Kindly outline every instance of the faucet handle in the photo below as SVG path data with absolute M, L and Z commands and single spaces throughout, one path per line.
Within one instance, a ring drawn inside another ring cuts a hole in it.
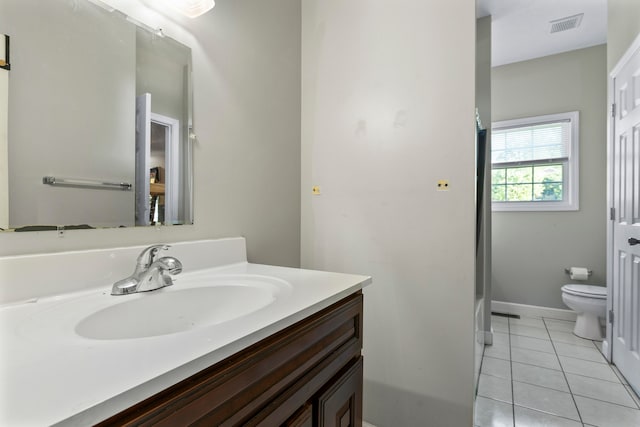
M 183 266 L 181 262 L 177 259 L 168 255 L 167 257 L 163 257 L 156 261 L 159 266 L 160 266 L 162 271 L 172 275 L 176 275 L 182 273 Z
M 146 248 L 142 251 L 138 257 L 137 262 L 137 268 L 145 269 L 149 267 L 155 260 L 157 253 L 161 250 L 166 250 L 170 248 L 170 245 L 162 244 L 158 244 L 156 245 L 152 245 Z

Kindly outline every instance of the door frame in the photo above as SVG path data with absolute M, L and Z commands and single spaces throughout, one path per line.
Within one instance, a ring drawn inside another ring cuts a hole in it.
M 150 122 L 159 124 L 167 128 L 168 134 L 165 140 L 165 213 L 163 225 L 172 225 L 177 222 L 178 216 L 178 206 L 180 158 L 179 152 L 180 138 L 180 121 L 174 118 L 150 112 Z
M 149 199 L 150 189 L 150 174 L 149 169 L 150 147 L 150 121 L 151 93 L 145 93 L 136 97 L 136 115 L 135 122 L 136 126 L 135 137 L 135 226 L 146 226 L 150 225 L 149 217 L 150 209 Z
M 607 156 L 607 219 L 607 238 L 606 259 L 607 271 L 606 275 L 607 279 L 607 304 L 606 327 L 606 336 L 603 341 L 602 352 L 610 364 L 613 360 L 612 347 L 612 326 L 609 313 L 614 313 L 613 300 L 614 302 L 613 293 L 614 227 L 615 219 L 611 219 L 611 211 L 614 207 L 613 199 L 614 171 L 614 164 L 613 147 L 615 143 L 615 112 L 614 107 L 615 102 L 614 81 L 617 76 L 636 51 L 640 50 L 640 35 L 639 33 L 609 74 L 608 83 Z

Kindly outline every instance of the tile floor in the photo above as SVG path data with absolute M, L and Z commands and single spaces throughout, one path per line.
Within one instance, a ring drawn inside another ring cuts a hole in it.
M 574 322 L 544 318 L 524 318 L 516 319 L 493 316 L 494 344 L 485 348 L 477 394 L 475 427 L 482 427 L 566 427 L 596 426 L 601 427 L 640 427 L 640 400 L 616 369 L 608 364 L 599 349 L 601 343 L 579 338 L 572 333 Z

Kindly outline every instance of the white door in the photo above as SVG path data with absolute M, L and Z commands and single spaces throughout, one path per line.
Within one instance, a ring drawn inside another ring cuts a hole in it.
M 640 390 L 640 43 L 634 43 L 635 53 L 625 56 L 613 73 L 612 89 L 615 102 L 612 134 L 613 140 L 610 148 L 612 172 L 612 200 L 614 210 L 612 232 L 611 280 L 610 295 L 613 311 L 613 321 L 611 328 L 612 360 L 629 382 L 636 390 Z
M 136 142 L 135 191 L 135 221 L 136 225 L 150 225 L 150 167 L 149 163 L 150 159 L 151 133 L 151 94 L 146 93 L 136 97 L 136 127 L 135 138 Z

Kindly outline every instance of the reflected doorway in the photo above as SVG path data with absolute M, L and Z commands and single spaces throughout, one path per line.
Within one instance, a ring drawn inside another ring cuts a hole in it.
M 150 224 L 175 224 L 178 218 L 177 207 L 178 203 L 179 171 L 178 163 L 179 153 L 178 149 L 179 143 L 179 121 L 173 118 L 151 113 L 150 138 L 150 201 Z
M 147 93 L 138 97 L 137 103 L 136 132 L 136 225 L 145 225 L 174 224 L 178 223 L 178 201 L 180 181 L 180 153 L 179 149 L 180 123 L 177 119 L 150 112 L 151 95 Z

